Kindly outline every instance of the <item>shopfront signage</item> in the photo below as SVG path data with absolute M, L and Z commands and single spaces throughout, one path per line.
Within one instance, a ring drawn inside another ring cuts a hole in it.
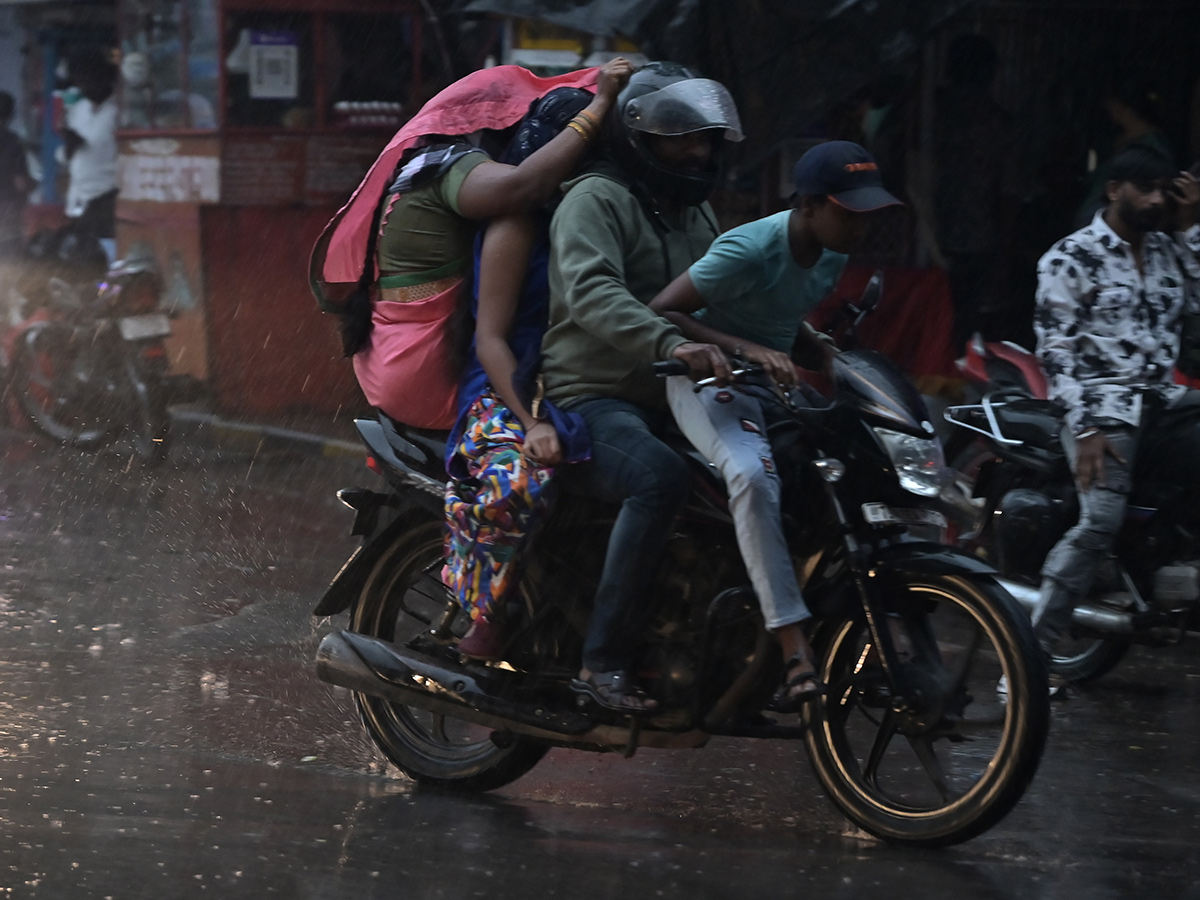
M 249 96 L 253 99 L 276 99 L 293 100 L 299 96 L 299 52 L 297 34 L 289 31 L 267 31 L 253 30 L 250 35 L 249 70 Z

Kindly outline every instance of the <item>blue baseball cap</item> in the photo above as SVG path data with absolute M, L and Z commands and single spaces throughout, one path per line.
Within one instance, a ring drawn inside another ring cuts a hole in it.
M 836 203 L 854 212 L 866 212 L 903 203 L 882 187 L 882 179 L 875 159 L 864 147 L 850 141 L 830 141 L 811 147 L 795 164 L 792 172 L 796 196 L 827 196 Z

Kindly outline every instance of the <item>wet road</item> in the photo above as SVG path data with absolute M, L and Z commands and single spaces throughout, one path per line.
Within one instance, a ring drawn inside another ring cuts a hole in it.
M 855 833 L 825 799 L 799 746 L 718 740 L 702 751 L 641 751 L 633 760 L 556 749 L 526 778 L 485 798 L 458 798 L 419 791 L 380 764 L 359 733 L 348 695 L 313 678 L 309 660 L 323 630 L 340 625 L 307 616 L 325 583 L 352 549 L 348 513 L 332 497 L 333 488 L 374 479 L 355 462 L 296 455 L 259 457 L 177 452 L 171 469 L 147 476 L 116 453 L 93 456 L 54 451 L 9 433 L 0 447 L 0 897 L 95 898 L 287 897 L 292 898 L 456 897 L 707 898 L 766 896 L 837 898 L 881 896 L 1036 898 L 1200 897 L 1199 665 L 1196 646 L 1133 653 L 1115 673 L 1055 708 L 1052 736 L 1040 773 L 1026 798 L 996 829 L 964 846 L 938 852 L 892 848 Z

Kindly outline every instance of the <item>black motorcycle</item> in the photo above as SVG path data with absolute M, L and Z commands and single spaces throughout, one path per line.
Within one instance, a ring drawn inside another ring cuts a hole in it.
M 76 284 L 57 277 L 49 278 L 46 315 L 24 325 L 14 339 L 8 371 L 9 387 L 31 424 L 40 432 L 66 446 L 95 451 L 127 433 L 138 456 L 148 465 L 158 464 L 166 457 L 169 425 L 165 384 L 169 364 L 163 341 L 172 332 L 168 314 L 160 309 L 161 282 L 151 259 L 134 258 L 112 264 L 102 281 Z
M 1200 428 L 1199 409 L 1194 415 L 1174 417 L 1167 426 L 1150 429 L 1139 449 L 1126 518 L 1109 557 L 1101 567 L 1090 595 L 1073 613 L 1071 625 L 1051 659 L 1051 670 L 1080 684 L 1098 678 L 1117 665 L 1133 643 L 1161 645 L 1182 641 L 1200 609 L 1200 478 L 1193 460 L 1181 460 L 1172 450 L 1182 429 Z M 1060 438 L 1062 410 L 1053 402 L 1032 396 L 1022 381 L 986 392 L 979 403 L 948 408 L 944 416 L 958 430 L 948 443 L 952 457 L 962 460 L 963 482 L 977 502 L 979 518 L 960 541 L 964 549 L 995 564 L 1008 591 L 1031 612 L 1037 603 L 1041 568 L 1049 551 L 1078 519 L 1078 501 L 1072 474 Z
M 443 562 L 444 435 L 396 427 L 386 418 L 357 420 L 372 470 L 384 477 L 387 490 L 345 489 L 338 496 L 356 511 L 354 533 L 364 537 L 313 613 L 322 617 L 349 610 L 349 628 L 325 636 L 316 657 L 319 678 L 351 689 L 370 739 L 399 769 L 420 783 L 471 791 L 494 789 L 521 776 L 554 746 L 632 754 L 639 748 L 699 748 L 713 735 L 805 741 L 816 776 L 839 808 L 858 826 L 889 841 L 930 847 L 964 841 L 997 823 L 1020 798 L 1038 767 L 1048 728 L 1047 674 L 1026 617 L 986 564 L 939 542 L 946 521 L 932 505 L 943 485 L 942 453 L 921 398 L 885 357 L 864 350 L 837 356 L 833 404 L 797 404 L 753 383 L 744 385 L 772 404 L 770 435 L 785 486 L 785 528 L 806 599 L 814 613 L 812 638 L 829 693 L 796 717 L 770 711 L 784 668 L 743 569 L 721 483 L 708 463 L 680 442 L 696 472 L 693 496 L 678 521 L 652 592 L 658 610 L 640 645 L 636 674 L 661 711 L 637 718 L 593 706 L 570 691 L 615 509 L 583 494 L 570 466 L 559 471 L 562 494 L 525 555 L 519 585 L 506 607 L 504 662 L 491 665 L 462 659 L 454 646 L 469 625 L 440 579 Z M 737 377 L 753 382 L 761 376 L 744 367 Z M 1001 675 L 1009 681 L 1007 697 L 996 692 Z

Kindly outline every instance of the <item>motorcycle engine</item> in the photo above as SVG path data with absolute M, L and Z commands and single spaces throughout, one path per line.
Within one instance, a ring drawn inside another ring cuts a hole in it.
M 657 610 L 649 639 L 644 646 L 640 662 L 640 674 L 651 695 L 667 706 L 690 705 L 698 688 L 706 694 L 705 687 L 698 684 L 703 659 L 708 655 L 710 667 L 719 658 L 718 669 L 728 663 L 724 656 L 731 655 L 744 667 L 745 649 L 740 647 L 731 654 L 727 647 L 713 648 L 705 634 L 712 628 L 710 617 L 727 613 L 724 604 L 716 611 L 712 600 L 732 583 L 744 579 L 735 547 L 726 546 L 716 534 L 675 533 L 669 541 L 665 559 L 653 589 Z M 757 628 L 741 608 L 744 602 L 736 604 L 740 614 L 718 630 L 726 641 L 748 638 L 751 649 Z M 751 613 L 757 617 L 757 603 L 750 593 Z
M 1070 526 L 1065 502 L 1041 492 L 1023 488 L 1010 491 L 1003 496 L 994 515 L 994 528 L 996 548 L 996 567 L 1003 574 L 1010 577 L 1036 581 L 1045 557 Z

